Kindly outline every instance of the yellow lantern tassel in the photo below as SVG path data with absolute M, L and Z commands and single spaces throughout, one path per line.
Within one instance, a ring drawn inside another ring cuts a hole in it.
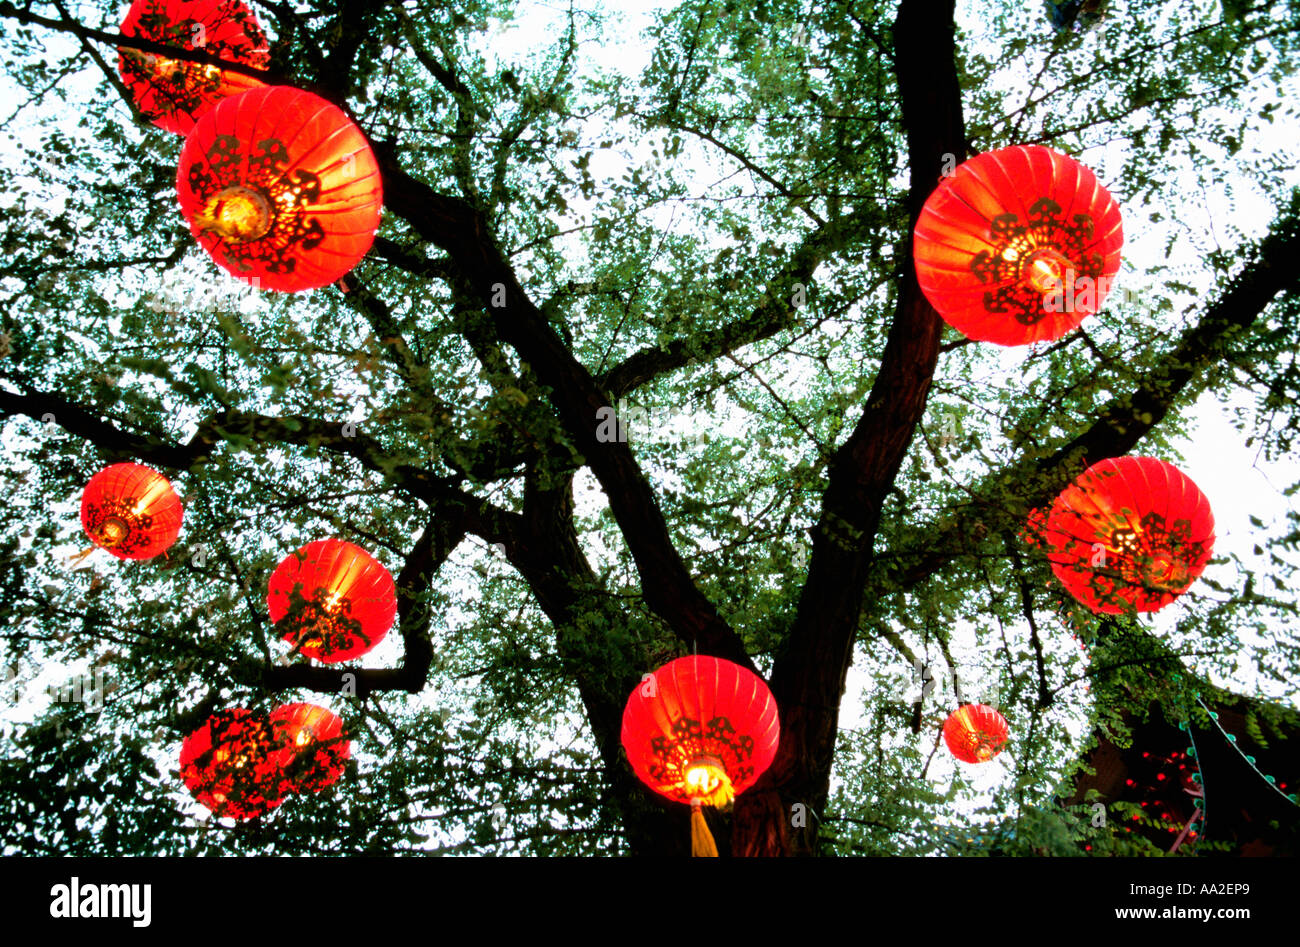
M 692 857 L 719 857 L 717 847 L 708 827 L 704 814 L 701 801 L 697 799 L 692 801 L 691 815 Z

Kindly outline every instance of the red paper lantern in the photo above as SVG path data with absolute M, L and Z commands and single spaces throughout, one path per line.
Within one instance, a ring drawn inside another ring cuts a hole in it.
M 774 760 L 779 741 L 779 723 L 776 703 L 766 684 L 753 673 L 729 661 L 705 656 L 688 656 L 674 660 L 647 677 L 630 695 L 623 716 L 621 741 L 635 773 L 652 790 L 678 802 L 723 805 L 752 785 Z
M 269 581 L 268 604 L 271 620 L 281 631 L 283 639 L 299 647 L 301 654 L 329 663 L 345 661 L 371 651 L 390 629 L 396 616 L 396 590 L 392 577 L 382 564 L 360 547 L 337 538 L 309 543 L 280 563 Z
M 952 754 L 959 760 L 969 763 L 985 763 L 1002 750 L 1009 733 L 1007 720 L 994 708 L 980 704 L 966 704 L 954 711 L 946 720 L 943 726 L 943 737 Z
M 141 560 L 152 558 L 164 553 L 177 540 L 183 517 L 182 503 L 165 476 L 149 468 L 135 463 L 119 463 L 106 468 L 93 476 L 84 489 L 81 506 L 81 519 L 84 530 L 93 542 L 119 558 Z
M 182 149 L 177 184 L 181 209 L 198 241 L 219 265 L 236 277 L 261 288 L 292 292 L 326 286 L 345 276 L 370 250 L 378 224 L 383 192 L 378 165 L 364 134 L 341 110 L 318 96 L 295 88 L 273 86 L 256 89 L 226 99 L 201 118 Z
M 203 725 L 188 736 L 183 743 L 180 756 L 180 768 L 182 779 L 193 795 L 217 816 L 244 819 L 257 817 L 277 807 L 283 800 L 283 780 L 275 753 L 276 739 L 268 720 L 242 707 L 213 713 Z
M 267 41 L 253 13 L 240 0 L 135 0 L 121 26 L 121 34 L 203 53 L 264 70 L 270 62 Z M 139 110 L 162 129 L 187 136 L 198 120 L 223 98 L 265 85 L 256 78 L 217 67 L 175 59 L 127 47 L 120 47 L 118 69 Z
M 927 199 L 915 226 L 913 252 L 918 282 L 927 299 L 948 323 L 971 339 L 1016 346 L 1061 337 L 1099 309 L 1119 268 L 1123 237 L 1119 206 L 1090 170 L 1073 159 L 1043 146 L 1016 146 L 981 154 L 958 166 Z
M 309 703 L 295 703 L 277 707 L 269 716 L 275 732 L 276 745 L 280 747 L 275 757 L 275 764 L 284 777 L 284 792 L 317 792 L 339 780 L 350 753 L 350 741 L 344 738 L 342 719 L 325 708 Z
M 1168 463 L 1146 456 L 1103 460 L 1089 468 L 1057 497 L 1049 516 L 1046 538 L 1052 570 L 1075 598 L 1096 612 L 1154 611 L 1164 607 L 1189 588 L 1211 558 L 1214 541 L 1214 521 L 1208 499 L 1186 475 Z

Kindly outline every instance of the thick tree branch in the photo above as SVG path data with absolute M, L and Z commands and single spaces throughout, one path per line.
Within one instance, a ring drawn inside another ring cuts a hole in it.
M 353 67 L 366 38 L 366 26 L 376 17 L 376 7 L 382 8 L 387 5 L 388 0 L 375 3 L 370 0 L 342 0 L 333 23 L 332 31 L 336 36 L 317 75 L 317 84 L 320 89 L 329 91 L 332 98 L 345 99 L 351 92 Z
M 485 217 L 466 201 L 439 194 L 404 172 L 388 154 L 381 158 L 387 204 L 393 212 L 407 220 L 421 236 L 444 249 L 491 314 L 498 336 L 531 365 L 542 385 L 547 386 L 563 425 L 609 496 L 611 509 L 638 567 L 646 604 L 669 624 L 684 642 L 699 646 L 700 651 L 727 658 L 747 666 L 753 666 L 739 638 L 720 616 L 715 607 L 696 587 L 671 540 L 657 498 L 626 443 L 597 440 L 598 413 L 613 402 L 567 348 L 519 284 L 515 274 L 492 237 Z
M 0 417 L 24 416 L 46 423 L 52 423 L 100 448 L 112 459 L 139 459 L 173 469 L 188 469 L 199 457 L 190 447 L 165 440 L 155 435 L 133 433 L 122 429 L 78 405 L 59 396 L 33 390 L 20 394 L 0 389 Z
M 447 281 L 452 277 L 450 261 L 444 258 L 432 259 L 418 255 L 410 249 L 382 236 L 376 236 L 373 246 L 374 255 L 412 275 Z
M 556 630 L 556 645 L 566 674 L 574 679 L 633 851 L 663 851 L 675 813 L 641 784 L 627 765 L 621 743 L 622 712 L 629 692 L 638 685 L 651 660 L 642 644 L 644 619 L 630 617 L 625 606 L 604 588 L 582 552 L 573 519 L 572 471 L 545 468 L 546 458 L 539 457 L 530 462 L 526 477 L 522 523 L 506 546 L 507 556 L 523 577 Z M 675 833 L 684 843 L 685 833 Z
M 190 441 L 182 445 L 159 436 L 127 432 L 73 402 L 52 394 L 32 391 L 20 395 L 0 389 L 0 417 L 24 416 L 53 423 L 95 445 L 113 459 L 134 459 L 173 469 L 187 470 L 212 456 L 218 444 L 228 443 L 237 449 L 247 449 L 250 445 L 278 443 L 325 449 L 353 457 L 366 468 L 382 474 L 389 483 L 463 521 L 467 530 L 491 542 L 502 542 L 518 515 L 501 509 L 490 502 L 457 489 L 453 481 L 400 462 L 373 439 L 361 433 L 346 433 L 340 424 L 301 416 L 273 417 L 238 411 L 218 412 L 203 421 Z
M 912 267 L 908 265 L 879 369 L 862 417 L 831 463 L 806 581 L 792 630 L 773 668 L 772 689 L 782 711 L 782 738 L 776 761 L 758 785 L 737 802 L 737 833 L 733 838 L 733 854 L 783 849 L 811 853 L 816 847 L 815 829 L 776 847 L 762 834 L 791 825 L 775 787 L 819 814 L 827 796 L 841 700 L 863 601 L 863 586 L 883 505 L 921 418 L 937 359 L 942 322 L 921 292 Z M 902 0 L 894 30 L 896 65 L 912 180 L 907 203 L 911 223 L 936 184 L 946 155 L 964 158 L 965 137 L 956 67 L 952 0 Z
M 269 84 L 290 84 L 287 77 L 242 63 L 231 61 L 209 53 L 186 49 L 137 37 L 132 37 L 89 28 L 74 20 L 57 20 L 36 14 L 27 9 L 19 9 L 7 0 L 0 0 L 0 15 L 26 25 L 34 25 L 74 35 L 84 42 L 93 41 L 121 48 L 130 48 L 161 55 L 170 59 L 216 66 L 226 71 L 253 77 Z

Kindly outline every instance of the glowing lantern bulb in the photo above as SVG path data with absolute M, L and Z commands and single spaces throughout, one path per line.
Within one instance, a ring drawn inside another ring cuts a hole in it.
M 728 805 L 734 796 L 730 780 L 721 761 L 713 757 L 703 757 L 689 762 L 685 770 L 683 783 L 686 792 L 692 799 L 717 806 Z
M 397 615 L 396 588 L 390 573 L 372 555 L 354 544 L 335 539 L 312 542 L 285 558 L 273 573 L 268 588 L 268 607 L 271 619 L 280 630 L 284 639 L 296 645 L 303 655 L 326 662 L 339 662 L 360 656 L 375 647 L 391 627 Z
M 234 185 L 223 189 L 206 201 L 203 208 L 195 217 L 202 230 L 214 232 L 230 243 L 241 243 L 258 239 L 267 233 L 273 220 L 273 210 L 269 200 L 262 192 L 238 185 Z
M 775 700 L 765 682 L 750 671 L 724 659 L 693 655 L 677 659 L 657 670 L 633 690 L 624 709 L 621 741 L 635 774 L 650 788 L 663 796 L 692 806 L 692 849 L 695 854 L 717 854 L 701 811 L 702 806 L 724 806 L 755 783 L 776 757 L 780 730 Z
M 1065 155 L 1037 145 L 1011 147 L 977 155 L 954 169 L 927 199 L 914 229 L 913 255 L 919 287 L 942 318 L 969 338 L 1004 345 L 1020 345 L 1059 338 L 1099 309 L 1119 266 L 1123 234 L 1118 204 L 1087 167 Z
M 1190 587 L 1211 558 L 1214 540 L 1214 521 L 1208 499 L 1186 475 L 1170 464 L 1150 457 L 1123 457 L 1101 461 L 1086 470 L 1056 498 L 1048 518 L 1044 538 L 1053 572 L 1076 599 L 1095 612 L 1154 611 L 1166 606 Z
M 93 542 L 119 558 L 143 560 L 163 554 L 178 538 L 183 516 L 182 503 L 165 476 L 149 468 L 135 463 L 120 463 L 108 467 L 93 476 L 83 492 L 81 514 L 83 528 Z

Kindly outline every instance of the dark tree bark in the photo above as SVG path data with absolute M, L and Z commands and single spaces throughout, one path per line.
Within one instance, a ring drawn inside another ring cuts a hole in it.
M 882 507 L 910 445 L 921 416 L 937 360 L 942 321 L 921 292 L 912 267 L 905 265 L 903 287 L 878 372 L 859 423 L 832 460 L 820 519 L 814 532 L 809 570 L 792 631 L 774 667 L 771 685 L 781 711 L 781 743 L 775 762 L 758 784 L 737 801 L 732 852 L 748 855 L 813 854 L 817 851 L 817 821 L 824 811 L 837 732 L 839 708 L 852 653 Z M 955 56 L 952 0 L 903 0 L 894 29 L 895 58 L 912 178 L 908 197 L 909 221 L 913 223 L 937 182 L 946 158 L 965 159 L 965 140 Z

